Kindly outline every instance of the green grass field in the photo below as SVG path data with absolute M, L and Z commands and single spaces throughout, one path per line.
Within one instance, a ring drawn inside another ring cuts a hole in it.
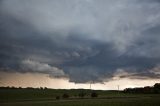
M 89 94 L 93 91 L 87 90 L 54 90 L 48 89 L 44 90 L 22 89 L 1 89 L 0 92 L 0 106 L 160 106 L 160 95 L 158 94 L 126 94 L 122 92 L 112 91 L 94 91 L 97 92 L 99 96 L 96 98 L 91 98 Z M 60 96 L 64 94 L 65 93 L 66 93 L 70 95 L 70 98 L 66 99 L 61 98 L 58 100 L 55 99 L 56 96 Z M 85 92 L 89 95 L 87 95 L 83 98 L 79 98 L 78 95 L 79 92 Z

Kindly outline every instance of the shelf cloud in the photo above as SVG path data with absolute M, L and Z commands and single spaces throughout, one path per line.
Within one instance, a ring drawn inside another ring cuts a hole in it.
M 63 0 L 10 0 L 0 0 L 0 68 L 3 70 L 18 72 L 22 73 L 26 72 L 33 73 L 44 73 L 50 76 L 61 78 L 68 77 L 70 82 L 81 83 L 85 83 L 90 81 L 101 82 L 112 80 L 115 76 L 132 78 L 136 79 L 147 78 L 145 79 L 160 78 L 160 69 L 159 71 L 160 60 L 160 4 L 159 0 L 133 0 L 135 1 L 127 0 L 116 1 L 106 0 L 69 0 L 71 1 Z M 124 70 L 122 71 L 116 71 L 118 70 Z

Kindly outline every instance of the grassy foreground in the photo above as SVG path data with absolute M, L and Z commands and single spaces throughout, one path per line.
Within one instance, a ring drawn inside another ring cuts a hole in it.
M 35 90 L 29 89 L 31 90 L 25 89 L 9 89 L 7 90 L 0 90 L 0 106 L 160 106 L 160 95 L 158 94 L 127 94 L 122 92 L 110 91 L 95 91 L 100 95 L 96 98 L 91 98 L 89 95 L 83 98 L 76 97 L 79 92 L 87 92 L 88 94 L 92 91 L 88 90 L 49 90 L 51 89 L 43 90 Z M 55 98 L 58 94 L 59 96 L 63 94 L 64 93 L 68 93 L 70 96 L 70 98 L 66 99 L 61 98 L 58 100 L 55 99 Z
M 117 99 L 113 98 L 114 99 L 87 99 L 71 100 L 67 100 L 51 101 L 40 101 L 34 102 L 36 101 L 24 102 L 20 102 L 4 103 L 0 105 L 2 106 L 160 106 L 160 99 L 158 98 L 130 98 L 126 99 L 122 98 Z

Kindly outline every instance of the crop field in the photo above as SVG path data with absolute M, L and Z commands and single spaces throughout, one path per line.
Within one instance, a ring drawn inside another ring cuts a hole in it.
M 97 90 L 93 92 L 96 92 L 98 95 L 98 97 L 91 97 L 90 94 L 93 90 L 68 90 L 56 90 L 48 89 L 44 90 L 36 89 L 1 89 L 0 92 L 0 106 L 160 106 L 160 94 L 129 94 L 121 92 L 115 91 L 101 91 Z M 79 97 L 79 95 L 77 95 L 81 92 L 85 92 L 85 96 L 83 97 Z M 64 98 L 61 96 L 65 93 L 66 93 L 70 96 L 68 98 Z M 59 98 L 57 99 L 56 97 L 58 96 Z

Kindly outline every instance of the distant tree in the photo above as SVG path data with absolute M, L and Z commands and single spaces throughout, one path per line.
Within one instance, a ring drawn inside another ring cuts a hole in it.
M 132 89 L 130 88 L 126 88 L 122 91 L 125 93 L 131 93 Z
M 49 88 L 45 87 L 44 87 L 45 90 Z
M 91 95 L 92 98 L 98 97 L 98 94 L 96 92 L 92 92 Z
M 12 86 L 11 89 L 16 89 L 16 87 Z
M 160 93 L 160 83 L 156 83 L 154 86 L 154 93 Z
M 147 93 L 148 94 L 149 93 L 153 93 L 153 87 L 147 86 L 143 88 L 143 93 Z
M 154 86 L 154 88 L 159 89 L 160 89 L 160 83 L 156 83 Z
M 25 88 L 28 89 L 35 89 L 37 88 L 30 87 Z
M 67 93 L 64 93 L 62 96 L 62 98 L 66 99 L 70 97 L 69 96 Z

